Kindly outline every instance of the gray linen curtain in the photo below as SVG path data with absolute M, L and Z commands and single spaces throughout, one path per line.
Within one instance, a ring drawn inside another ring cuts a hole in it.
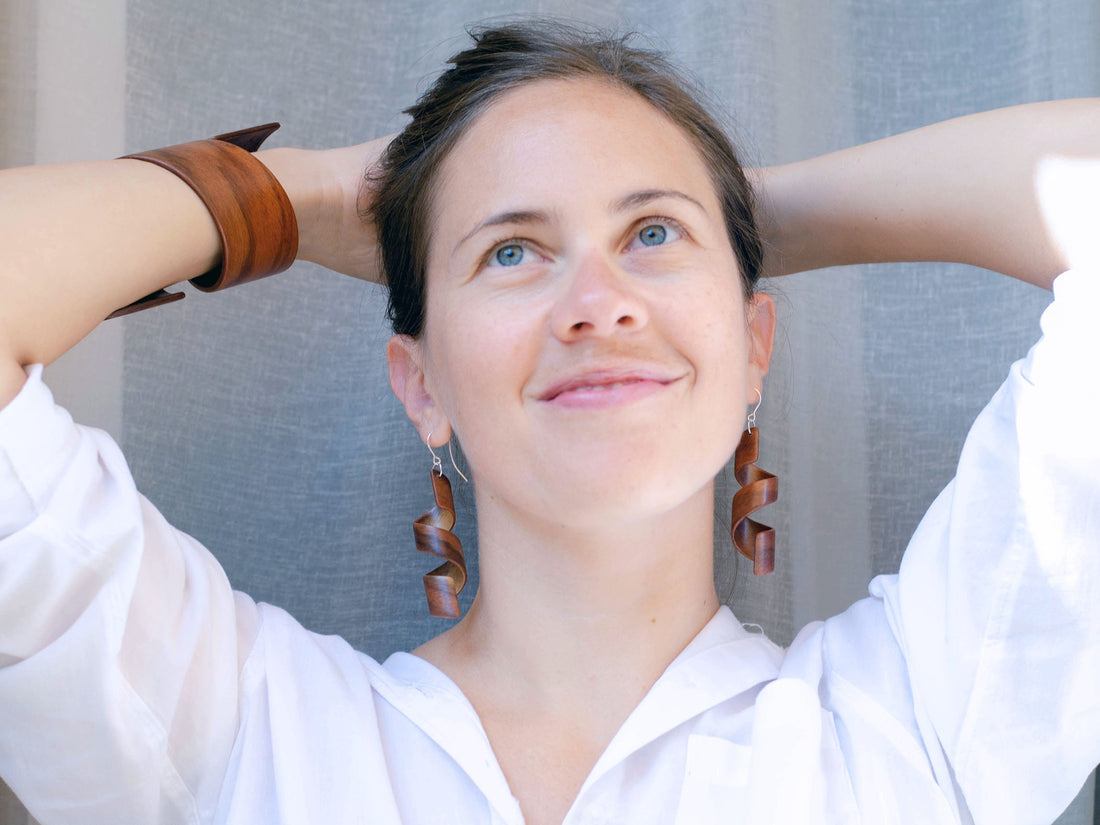
M 521 13 L 554 15 L 641 33 L 696 74 L 716 99 L 751 164 L 796 160 L 963 113 L 1040 99 L 1100 94 L 1100 5 L 1094 0 L 687 0 L 679 5 L 648 0 L 609 3 L 391 0 L 314 0 L 293 4 L 113 0 L 106 2 L 8 0 L 0 7 L 0 161 L 7 164 L 116 154 L 181 141 L 271 120 L 285 123 L 270 145 L 329 146 L 390 133 L 446 56 L 465 46 L 464 25 Z M 430 505 L 429 458 L 387 387 L 383 348 L 387 336 L 382 291 L 301 263 L 287 275 L 114 322 L 47 372 L 48 379 L 81 420 L 106 426 L 122 444 L 141 490 L 180 528 L 196 536 L 219 557 L 236 588 L 286 608 L 314 631 L 338 633 L 377 659 L 416 645 L 443 627 L 425 615 L 420 578 L 426 563 L 412 548 L 410 522 Z M 735 560 L 722 527 L 716 543 L 719 584 L 738 616 L 785 644 L 804 623 L 839 612 L 864 594 L 871 575 L 893 571 L 921 514 L 950 476 L 966 430 L 1008 369 L 1033 341 L 1047 294 L 982 271 L 959 266 L 906 265 L 846 269 L 792 276 L 772 285 L 783 318 L 761 412 L 762 465 L 780 474 L 782 500 L 762 515 L 779 533 L 776 574 L 760 579 Z M 458 485 L 459 533 L 473 564 L 464 607 L 477 586 L 472 494 Z M 1091 784 L 1058 822 L 1094 822 Z M 73 88 L 92 83 L 104 102 L 80 109 Z M 0 795 L 0 823 L 25 821 L 16 803 Z M 718 520 L 727 519 L 732 478 L 719 484 Z

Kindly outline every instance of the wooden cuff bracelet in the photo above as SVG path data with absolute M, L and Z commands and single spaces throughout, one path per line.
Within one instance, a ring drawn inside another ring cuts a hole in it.
M 277 122 L 216 136 L 211 139 L 186 143 L 124 156 L 153 163 L 173 173 L 187 183 L 202 200 L 212 216 L 222 239 L 223 253 L 220 266 L 189 281 L 198 289 L 209 292 L 265 277 L 286 270 L 295 261 L 298 245 L 298 231 L 294 211 L 286 192 L 266 166 L 252 155 L 269 135 L 280 127 Z M 170 293 L 162 289 L 112 313 L 109 319 L 185 298 L 182 292 Z

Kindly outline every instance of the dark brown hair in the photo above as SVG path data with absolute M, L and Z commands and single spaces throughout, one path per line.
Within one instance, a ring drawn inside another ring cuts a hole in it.
M 759 276 L 763 255 L 762 243 L 754 221 L 752 192 L 728 137 L 700 103 L 694 87 L 659 53 L 631 45 L 632 35 L 609 36 L 591 33 L 557 22 L 530 22 L 470 31 L 474 46 L 452 57 L 448 68 L 407 112 L 413 119 L 389 145 L 370 181 L 372 203 L 369 215 L 377 225 L 386 282 L 389 288 L 389 314 L 395 333 L 420 336 L 425 318 L 426 276 L 435 180 L 441 164 L 462 134 L 495 99 L 511 89 L 542 80 L 590 78 L 604 80 L 636 93 L 683 130 L 701 154 L 722 205 L 729 240 L 738 262 L 745 294 L 750 295 Z

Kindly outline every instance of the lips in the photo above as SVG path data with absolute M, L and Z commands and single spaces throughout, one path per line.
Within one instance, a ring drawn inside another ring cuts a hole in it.
M 589 370 L 577 374 L 565 376 L 554 382 L 538 396 L 539 401 L 550 402 L 591 398 L 595 401 L 603 399 L 611 401 L 613 397 L 633 397 L 647 390 L 654 390 L 678 380 L 679 375 L 665 369 L 647 367 L 627 369 L 620 368 Z

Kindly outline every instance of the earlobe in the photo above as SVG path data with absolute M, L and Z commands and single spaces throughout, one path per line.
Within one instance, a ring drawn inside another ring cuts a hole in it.
M 431 434 L 436 447 L 450 439 L 450 424 L 436 404 L 426 385 L 421 345 L 418 340 L 406 335 L 393 335 L 389 341 L 386 349 L 391 389 L 424 440 Z

